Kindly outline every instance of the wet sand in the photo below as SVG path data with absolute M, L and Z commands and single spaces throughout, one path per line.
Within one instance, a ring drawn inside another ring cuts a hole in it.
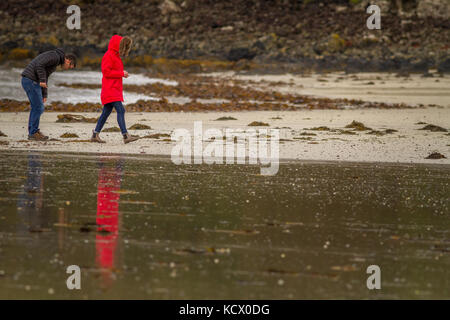
M 343 72 L 297 75 L 292 74 L 270 75 L 244 75 L 233 72 L 212 73 L 203 75 L 218 79 L 239 80 L 251 83 L 251 87 L 263 90 L 274 90 L 284 93 L 307 95 L 332 98 L 359 99 L 365 101 L 392 103 L 404 103 L 410 105 L 427 105 L 432 104 L 450 108 L 450 77 L 446 75 L 441 75 L 432 70 L 427 78 L 420 74 L 410 74 L 400 75 L 392 73 L 361 73 L 347 74 Z
M 95 298 L 195 299 L 450 299 L 449 220 L 450 166 L 423 164 L 384 164 L 304 162 L 293 161 L 283 162 L 277 176 L 262 177 L 257 166 L 229 165 L 190 165 L 176 166 L 167 158 L 143 156 L 114 156 L 4 151 L 0 153 L 0 298 L 43 299 Z M 373 264 L 381 266 L 382 290 L 368 291 L 366 267 Z M 79 265 L 82 273 L 81 290 L 68 291 L 66 267 L 74 264 Z
M 430 108 L 403 109 L 399 110 L 393 109 L 386 110 L 374 109 L 277 111 L 172 113 L 159 112 L 151 113 L 126 113 L 127 127 L 137 123 L 149 125 L 152 130 L 129 130 L 133 134 L 142 136 L 158 133 L 170 134 L 174 129 L 183 128 L 193 131 L 194 121 L 202 121 L 204 131 L 208 128 L 236 128 L 249 129 L 248 124 L 254 121 L 261 121 L 269 124 L 269 128 L 280 128 L 280 159 L 386 162 L 427 163 L 450 164 L 450 139 L 449 132 L 433 132 L 421 130 L 427 123 L 449 129 L 450 108 L 428 107 Z M 106 145 L 87 142 L 67 142 L 75 140 L 88 140 L 95 125 L 90 123 L 56 123 L 58 112 L 45 112 L 41 119 L 41 130 L 46 134 L 62 141 L 34 142 L 27 140 L 27 124 L 29 113 L 22 113 L 0 113 L 0 130 L 8 137 L 0 137 L 0 141 L 4 141 L 9 144 L 0 144 L 0 150 L 21 150 L 54 151 L 162 155 L 170 155 L 175 142 L 167 141 L 167 137 L 156 139 L 142 139 L 124 146 L 120 132 L 101 133 L 101 137 L 106 140 Z M 354 120 L 361 122 L 366 126 L 378 131 L 392 129 L 398 131 L 385 135 L 368 134 L 371 130 L 348 132 L 353 130 L 344 127 Z M 118 127 L 114 112 L 108 120 L 104 128 Z M 446 157 L 441 159 L 424 159 L 433 152 L 438 152 Z M 59 138 L 63 133 L 76 133 L 80 138 Z M 92 118 L 98 117 L 99 113 L 74 113 Z M 224 121 L 214 121 L 223 116 L 233 117 L 238 120 Z M 330 130 L 309 130 L 326 125 Z

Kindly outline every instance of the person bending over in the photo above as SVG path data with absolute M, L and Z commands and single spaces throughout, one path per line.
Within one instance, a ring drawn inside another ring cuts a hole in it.
M 57 48 L 57 49 L 44 52 L 35 57 L 26 67 L 22 73 L 22 78 L 21 80 L 22 86 L 26 93 L 31 105 L 28 127 L 28 139 L 40 141 L 49 139 L 40 131 L 39 126 L 40 118 L 44 110 L 44 104 L 47 100 L 48 90 L 48 81 L 51 74 L 56 70 L 57 66 L 61 66 L 65 70 L 76 68 L 76 57 L 72 54 L 66 54 L 62 48 Z

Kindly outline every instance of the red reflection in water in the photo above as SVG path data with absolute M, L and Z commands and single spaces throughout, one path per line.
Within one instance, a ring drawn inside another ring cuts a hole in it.
M 96 221 L 99 233 L 96 236 L 96 258 L 97 264 L 102 270 L 103 284 L 108 287 L 112 281 L 112 272 L 115 265 L 115 260 L 117 241 L 119 230 L 119 203 L 120 195 L 118 191 L 120 190 L 122 175 L 122 169 L 120 161 L 115 168 L 107 167 L 102 163 L 102 167 L 99 172 L 98 181 L 97 204 L 97 216 Z

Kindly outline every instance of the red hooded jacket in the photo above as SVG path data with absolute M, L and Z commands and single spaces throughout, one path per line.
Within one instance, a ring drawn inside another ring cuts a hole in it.
M 104 105 L 111 102 L 123 101 L 123 89 L 122 78 L 124 75 L 124 70 L 123 63 L 121 59 L 119 54 L 120 42 L 122 37 L 118 35 L 115 35 L 111 37 L 107 51 L 104 55 L 102 59 L 101 68 L 103 76 L 102 80 L 101 99 L 102 104 Z

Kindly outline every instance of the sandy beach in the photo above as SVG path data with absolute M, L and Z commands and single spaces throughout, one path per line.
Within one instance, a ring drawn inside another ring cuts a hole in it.
M 280 129 L 279 159 L 342 161 L 363 161 L 450 164 L 450 150 L 449 122 L 450 116 L 450 78 L 433 72 L 427 77 L 417 74 L 397 75 L 389 73 L 368 73 L 346 74 L 342 72 L 323 74 L 244 75 L 231 72 L 223 72 L 198 75 L 208 89 L 218 84 L 240 87 L 243 95 L 246 91 L 259 92 L 271 92 L 302 97 L 314 97 L 332 99 L 348 98 L 350 103 L 338 110 L 306 108 L 296 107 L 296 111 L 237 111 L 232 109 L 225 112 L 127 112 L 126 121 L 128 129 L 135 124 L 142 124 L 152 127 L 146 130 L 129 130 L 133 134 L 142 137 L 155 134 L 166 134 L 156 138 L 145 138 L 124 146 L 120 132 L 101 132 L 107 144 L 88 143 L 95 123 L 57 123 L 57 115 L 65 113 L 82 115 L 88 118 L 98 118 L 99 112 L 45 112 L 41 118 L 41 130 L 53 140 L 45 142 L 35 142 L 27 140 L 28 112 L 0 112 L 0 129 L 6 136 L 0 137 L 0 150 L 23 150 L 160 155 L 169 155 L 176 142 L 170 141 L 170 134 L 176 129 L 182 128 L 193 132 L 194 121 L 202 121 L 203 129 L 216 128 L 223 131 L 227 128 L 248 129 L 251 122 L 256 121 L 264 122 L 267 126 L 253 128 Z M 57 72 L 56 84 L 52 89 L 57 96 L 75 97 L 80 101 L 98 103 L 98 89 L 57 87 L 60 82 L 81 81 L 94 84 L 98 82 L 99 73 L 81 71 L 85 73 Z M 125 92 L 125 105 L 130 102 L 128 97 L 157 100 L 163 97 L 181 106 L 194 98 L 196 93 L 190 96 L 158 96 L 151 93 L 141 94 Z M 174 87 L 178 82 L 135 74 L 130 81 L 141 86 L 158 81 Z M 388 108 L 378 107 L 368 108 L 350 104 L 357 100 L 384 103 L 388 105 L 397 104 L 401 107 Z M 11 90 L 13 99 L 24 100 L 23 90 L 16 84 Z M 104 128 L 118 127 L 115 114 L 113 112 Z M 345 128 L 354 121 L 360 122 L 368 129 L 359 131 L 353 128 Z M 17 70 L 8 73 L 3 71 L 5 82 L 17 76 Z M 428 125 L 440 126 L 442 131 L 433 132 L 421 129 Z M 447 158 L 424 159 L 435 151 Z M 240 95 L 232 103 L 245 103 L 247 97 Z M 66 133 L 73 133 L 79 137 L 67 138 L 60 137 Z M 195 78 L 191 78 L 190 88 L 197 90 Z M 231 117 L 236 120 L 215 121 L 221 117 Z M 218 93 L 208 100 L 224 98 Z M 78 90 L 84 90 L 86 94 L 80 95 Z M 198 103 L 203 104 L 202 99 L 197 99 Z
M 150 126 L 151 130 L 129 130 L 132 134 L 143 136 L 158 133 L 170 134 L 174 129 L 181 128 L 193 131 L 194 121 L 202 121 L 204 131 L 209 128 L 251 128 L 247 125 L 254 121 L 263 121 L 271 126 L 262 128 L 280 128 L 280 159 L 313 160 L 361 161 L 450 164 L 450 135 L 445 132 L 432 132 L 420 129 L 427 123 L 447 128 L 450 117 L 450 108 L 435 108 L 406 109 L 398 110 L 359 109 L 353 110 L 269 111 L 210 113 L 126 113 L 127 127 L 137 123 Z M 0 137 L 0 148 L 4 150 L 26 150 L 49 151 L 138 154 L 159 155 L 170 155 L 174 142 L 169 141 L 167 137 L 156 139 L 145 138 L 130 144 L 124 145 L 120 132 L 102 132 L 101 136 L 106 140 L 107 144 L 101 144 L 86 142 L 68 142 L 89 139 L 95 124 L 87 123 L 56 123 L 58 113 L 52 112 L 44 113 L 41 119 L 42 132 L 59 141 L 36 142 L 27 140 L 27 127 L 28 113 L 1 113 L 0 129 L 7 137 Z M 349 132 L 345 127 L 354 120 L 361 122 L 366 126 L 378 131 L 393 129 L 398 131 L 383 135 L 368 134 L 369 130 Z M 425 159 L 431 152 L 439 152 L 448 158 L 441 159 Z M 116 117 L 112 114 L 104 128 L 117 127 Z M 80 138 L 59 138 L 63 133 L 76 133 Z M 222 116 L 232 117 L 238 120 L 224 121 L 215 121 Z M 98 117 L 99 113 L 75 113 L 88 117 Z M 326 126 L 329 130 L 307 130 Z M 345 133 L 333 130 L 344 129 Z
M 352 99 L 359 99 L 364 101 L 394 103 L 404 103 L 410 105 L 427 105 L 431 104 L 450 107 L 450 77 L 438 74 L 435 69 L 426 77 L 420 74 L 370 73 L 360 73 L 348 74 L 344 72 L 336 72 L 319 74 L 315 73 L 300 75 L 291 74 L 271 75 L 244 75 L 233 72 L 212 73 L 204 75 L 214 78 L 246 81 L 261 90 L 276 90 L 281 93 L 309 95 L 337 99 L 341 98 Z

